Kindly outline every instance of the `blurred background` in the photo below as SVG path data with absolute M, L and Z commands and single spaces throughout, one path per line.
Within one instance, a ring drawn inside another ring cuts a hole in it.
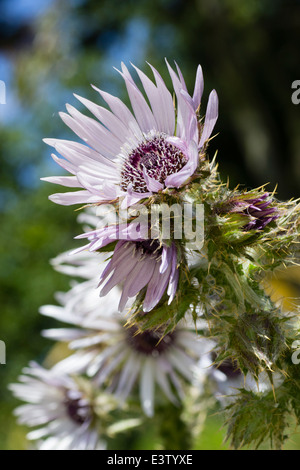
M 128 65 L 130 61 L 148 73 L 147 61 L 154 65 L 171 86 L 163 58 L 176 59 L 181 68 L 191 91 L 198 63 L 203 67 L 205 82 L 204 101 L 213 87 L 217 90 L 220 101 L 220 116 L 216 129 L 219 134 L 211 143 L 210 156 L 218 149 L 218 159 L 223 180 L 228 178 L 232 187 L 238 183 L 249 188 L 269 182 L 270 191 L 278 184 L 277 194 L 279 199 L 300 197 L 300 106 L 292 103 L 292 82 L 300 79 L 299 49 L 300 45 L 300 0 L 131 0 L 0 0 L 0 79 L 6 84 L 6 104 L 0 104 L 0 221 L 0 280 L 1 284 L 0 339 L 7 344 L 7 364 L 0 367 L 0 449 L 26 449 L 23 429 L 17 426 L 10 412 L 16 404 L 7 389 L 7 384 L 15 380 L 23 367 L 32 359 L 43 361 L 52 345 L 40 336 L 40 329 L 56 325 L 38 314 L 39 305 L 53 302 L 54 291 L 68 289 L 68 279 L 52 270 L 48 260 L 61 252 L 76 246 L 73 236 L 80 232 L 73 209 L 57 206 L 46 199 L 54 188 L 38 179 L 43 176 L 63 173 L 50 159 L 50 150 L 41 140 L 45 137 L 74 138 L 57 116 L 67 102 L 77 105 L 73 91 L 97 102 L 99 96 L 90 88 L 91 83 L 127 101 L 122 79 L 113 69 L 123 61 Z M 198 443 L 198 449 L 215 449 L 226 448 L 221 418 L 212 414 Z M 293 276 L 282 280 L 286 292 L 300 296 L 300 274 L 293 272 Z M 153 448 L 152 436 L 132 436 L 135 442 L 119 444 L 138 448 Z M 300 438 L 295 435 L 285 448 L 300 448 Z

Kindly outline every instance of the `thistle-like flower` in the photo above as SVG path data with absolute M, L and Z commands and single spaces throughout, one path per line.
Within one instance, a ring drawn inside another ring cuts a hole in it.
M 162 244 L 157 239 L 149 239 L 147 235 L 148 231 L 137 225 L 133 231 L 133 223 L 130 227 L 110 226 L 80 235 L 78 238 L 88 237 L 90 241 L 88 245 L 79 249 L 81 250 L 87 247 L 92 251 L 98 250 L 106 246 L 121 236 L 121 240 L 117 242 L 111 259 L 103 271 L 100 278 L 99 285 L 106 281 L 106 283 L 101 291 L 101 296 L 106 295 L 112 288 L 118 284 L 122 284 L 122 293 L 119 306 L 121 312 L 124 308 L 129 298 L 133 298 L 141 291 L 145 288 L 145 297 L 143 303 L 143 310 L 146 312 L 152 310 L 160 301 L 166 290 L 169 297 L 169 304 L 175 298 L 179 275 L 178 271 L 177 250 L 174 242 L 169 246 Z
M 237 364 L 230 360 L 225 360 L 221 365 L 215 366 L 213 360 L 214 354 L 207 354 L 201 357 L 195 369 L 195 384 L 202 392 L 204 377 L 216 399 L 220 402 L 222 406 L 226 406 L 235 399 L 240 389 L 244 389 L 261 395 L 270 391 L 280 386 L 283 381 L 283 374 L 276 372 L 267 374 L 265 371 L 260 373 L 255 377 L 249 373 L 245 375 L 242 372 L 238 367 Z M 202 372 L 204 368 L 207 372 L 205 377 Z
M 28 439 L 37 441 L 37 449 L 42 450 L 98 450 L 105 449 L 105 442 L 99 437 L 99 428 L 95 428 L 95 412 L 92 397 L 82 390 L 76 381 L 66 375 L 58 374 L 53 370 L 47 370 L 35 363 L 30 363 L 30 367 L 24 369 L 24 375 L 20 376 L 20 383 L 9 385 L 15 396 L 27 403 L 15 409 L 15 413 L 20 423 L 36 428 L 27 435 Z
M 216 209 L 219 214 L 238 214 L 245 220 L 245 224 L 242 228 L 243 231 L 258 230 L 262 230 L 271 222 L 278 218 L 278 210 L 272 198 L 268 192 L 254 197 L 247 197 L 247 194 L 235 197 L 223 203 Z
M 123 63 L 121 73 L 125 82 L 133 111 L 133 113 L 117 98 L 94 87 L 110 107 L 111 111 L 88 100 L 75 95 L 94 115 L 98 121 L 84 115 L 71 106 L 67 105 L 68 114 L 61 112 L 61 118 L 87 145 L 65 140 L 48 139 L 44 141 L 54 147 L 64 158 L 52 155 L 53 159 L 74 176 L 44 178 L 44 180 L 72 188 L 80 188 L 80 191 L 55 194 L 49 197 L 52 201 L 64 205 L 83 203 L 92 203 L 97 204 L 123 198 L 123 206 L 128 206 L 168 188 L 179 188 L 195 173 L 200 162 L 199 153 L 203 155 L 217 119 L 218 109 L 218 99 L 215 90 L 210 93 L 204 124 L 200 120 L 199 113 L 203 87 L 202 66 L 198 66 L 193 96 L 189 95 L 182 73 L 177 65 L 177 74 L 167 63 L 177 100 L 177 110 L 174 109 L 173 98 L 157 70 L 150 65 L 155 79 L 156 85 L 140 70 L 135 67 L 149 101 L 150 107 L 126 67 Z
M 152 310 L 158 303 L 166 292 L 169 297 L 169 305 L 175 297 L 179 277 L 178 264 L 178 251 L 174 242 L 169 245 L 164 244 L 157 239 L 148 238 L 149 231 L 147 226 L 135 222 L 117 225 L 110 222 L 107 212 L 107 206 L 103 206 L 97 211 L 98 217 L 94 216 L 92 211 L 88 214 L 84 212 L 80 214 L 80 221 L 90 224 L 84 228 L 94 228 L 75 238 L 88 238 L 88 244 L 73 251 L 67 262 L 73 264 L 73 256 L 75 264 L 79 262 L 75 259 L 80 255 L 93 265 L 90 271 L 91 276 L 99 285 L 105 283 L 99 295 L 104 296 L 116 285 L 122 285 L 122 291 L 119 306 L 119 311 L 123 311 L 130 298 L 134 298 L 139 292 L 143 291 L 145 295 L 142 308 L 146 312 Z M 93 277 L 101 272 L 98 261 L 104 259 L 101 253 L 92 253 L 108 246 L 113 242 L 117 242 L 112 248 L 113 254 L 109 262 L 103 265 L 101 277 Z M 98 223 L 105 226 L 99 229 L 95 227 Z M 67 260 L 64 254 L 63 260 Z M 89 255 L 88 260 L 85 252 Z M 106 225 L 107 221 L 110 225 Z
M 161 246 L 157 240 L 148 240 L 133 242 L 127 242 L 122 240 L 117 243 L 112 258 L 102 274 L 100 282 L 107 281 L 101 292 L 102 296 L 107 294 L 118 283 L 122 282 L 122 293 L 119 306 L 121 312 L 124 308 L 129 298 L 134 297 L 146 286 L 145 298 L 143 304 L 143 310 L 147 312 L 153 309 L 161 299 L 166 290 L 169 297 L 169 303 L 171 303 L 175 296 L 178 282 L 177 255 L 176 245 L 172 243 L 171 247 Z
M 151 417 L 154 411 L 154 387 L 156 383 L 171 402 L 176 403 L 183 395 L 183 388 L 182 383 L 190 383 L 193 378 L 193 370 L 201 356 L 207 353 L 214 346 L 211 341 L 198 337 L 194 330 L 194 324 L 190 327 L 183 323 L 178 325 L 176 329 L 164 336 L 160 329 L 141 332 L 134 326 L 126 327 L 124 318 L 116 313 L 117 307 L 118 292 L 115 288 L 109 295 L 109 302 L 104 302 L 99 296 L 97 301 L 90 289 L 78 290 L 78 285 L 73 287 L 65 299 L 65 304 L 61 306 L 45 306 L 40 309 L 41 313 L 74 326 L 73 328 L 60 328 L 43 331 L 44 336 L 56 340 L 67 342 L 71 350 L 77 350 L 73 354 L 60 362 L 53 368 L 57 373 L 69 374 L 86 373 L 98 386 L 105 386 L 119 398 L 124 401 L 128 398 L 136 383 L 140 384 L 139 388 L 141 402 L 144 412 Z M 73 296 L 75 288 L 77 292 Z

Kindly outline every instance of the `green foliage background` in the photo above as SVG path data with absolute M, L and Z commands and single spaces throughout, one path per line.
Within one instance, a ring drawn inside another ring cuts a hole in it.
M 50 160 L 50 151 L 42 142 L 43 137 L 73 137 L 57 116 L 67 102 L 76 104 L 73 91 L 97 101 L 98 95 L 89 87 L 90 82 L 126 100 L 122 80 L 112 67 L 119 67 L 122 59 L 128 65 L 130 61 L 145 70 L 147 60 L 157 67 L 170 86 L 163 58 L 175 59 L 183 70 L 187 82 L 192 88 L 197 64 L 202 63 L 205 79 L 205 100 L 211 88 L 216 88 L 220 101 L 220 117 L 216 130 L 221 134 L 211 143 L 210 154 L 219 149 L 218 159 L 224 180 L 229 176 L 232 187 L 239 183 L 247 187 L 258 186 L 269 181 L 271 190 L 278 183 L 278 198 L 299 197 L 300 165 L 300 108 L 291 103 L 292 82 L 300 78 L 299 62 L 300 2 L 295 0 L 130 0 L 121 2 L 116 0 L 51 0 L 45 9 L 37 1 L 34 14 L 20 16 L 0 14 L 0 79 L 5 79 L 7 87 L 7 104 L 0 106 L 0 215 L 1 219 L 0 242 L 0 273 L 1 289 L 0 337 L 7 345 L 7 364 L 0 367 L 0 449 L 25 449 L 24 430 L 16 426 L 11 412 L 16 403 L 7 390 L 7 384 L 15 380 L 21 369 L 32 359 L 43 361 L 52 345 L 40 336 L 41 329 L 55 325 L 38 314 L 39 305 L 53 302 L 54 291 L 68 289 L 68 279 L 52 270 L 48 261 L 59 253 L 77 245 L 72 239 L 78 232 L 73 209 L 57 206 L 46 199 L 54 188 L 39 182 L 39 177 L 62 172 Z M 213 410 L 196 445 L 197 449 L 216 449 L 229 448 L 222 441 L 225 434 L 221 428 L 222 420 Z M 150 422 L 148 430 L 119 442 L 119 448 L 152 448 L 159 445 L 154 436 L 155 431 Z M 1 0 L 0 12 L 6 12 L 7 3 L 18 12 L 20 1 Z M 300 448 L 300 440 L 296 435 L 286 448 Z

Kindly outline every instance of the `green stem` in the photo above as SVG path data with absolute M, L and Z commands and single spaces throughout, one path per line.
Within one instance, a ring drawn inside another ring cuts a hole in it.
M 183 410 L 182 407 L 177 407 L 171 404 L 168 404 L 159 408 L 156 413 L 157 424 L 162 445 L 164 450 L 187 450 L 191 448 L 191 434 L 186 424 L 182 419 L 181 415 Z

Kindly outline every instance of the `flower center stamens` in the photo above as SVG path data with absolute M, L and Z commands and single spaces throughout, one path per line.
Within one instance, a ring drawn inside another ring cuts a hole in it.
M 161 255 L 162 251 L 162 247 L 159 241 L 154 239 L 148 239 L 150 240 L 139 241 L 135 242 L 136 247 L 137 249 L 142 251 L 142 255 L 154 255 L 156 259 L 157 258 Z
M 67 414 L 71 420 L 79 425 L 81 425 L 88 421 L 90 421 L 92 414 L 91 406 L 87 402 L 81 398 L 73 398 L 69 396 L 68 392 L 66 392 L 66 397 L 64 403 L 66 407 Z
M 159 355 L 163 353 L 174 343 L 175 337 L 175 332 L 169 333 L 162 338 L 162 331 L 158 330 L 148 330 L 141 332 L 138 331 L 137 327 L 132 326 L 126 330 L 127 334 L 127 339 L 130 346 L 136 351 L 142 354 L 155 356 Z
M 136 192 L 141 193 L 148 192 L 147 185 L 144 176 L 143 169 L 147 171 L 148 176 L 163 184 L 167 177 L 172 174 L 176 173 L 182 169 L 187 162 L 187 157 L 178 149 L 173 145 L 167 142 L 164 137 L 159 136 L 144 142 L 137 148 L 133 150 L 125 162 L 121 172 L 121 187 L 125 192 L 130 184 L 132 184 L 132 189 Z

